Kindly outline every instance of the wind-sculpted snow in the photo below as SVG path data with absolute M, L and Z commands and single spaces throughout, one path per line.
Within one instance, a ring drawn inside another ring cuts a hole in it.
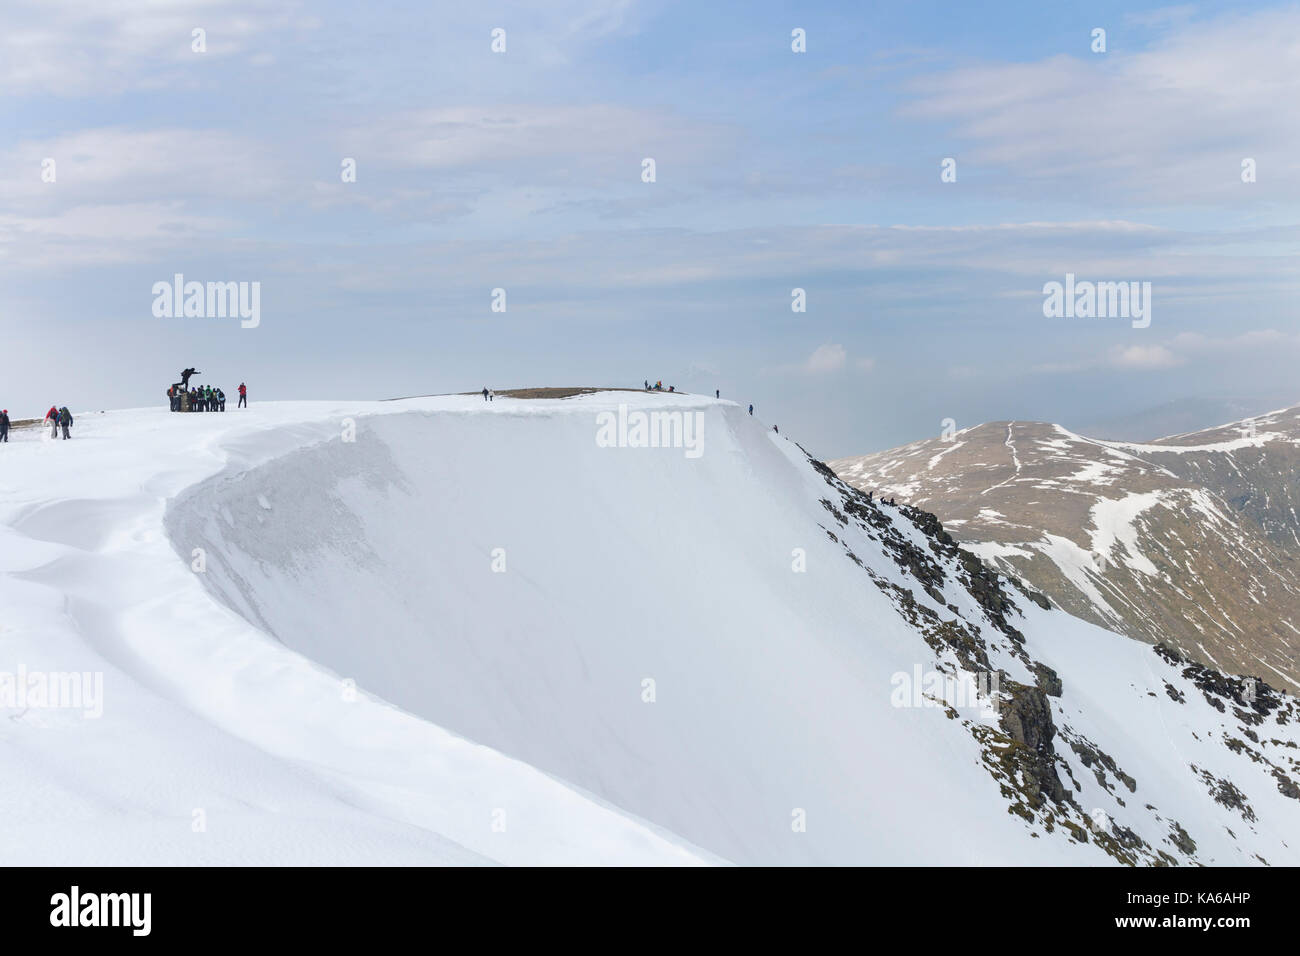
M 374 864 L 595 863 L 690 864 L 714 859 L 529 767 L 341 685 L 338 679 L 215 602 L 202 586 L 201 556 L 186 548 L 179 558 L 163 528 L 167 500 L 224 469 L 238 475 L 289 451 L 339 434 L 341 421 L 435 405 L 449 415 L 474 408 L 466 398 L 433 402 L 266 405 L 226 415 L 172 415 L 163 409 L 78 415 L 72 441 L 55 443 L 21 431 L 4 448 L 0 480 L 0 738 L 0 857 L 6 864 Z M 99 676 L 103 694 L 96 701 L 44 694 L 80 675 Z M 501 807 L 515 808 L 506 833 L 499 831 Z M 34 692 L 16 695 L 19 678 Z
M 342 685 L 546 774 L 702 856 L 740 863 L 1300 863 L 1296 706 L 1260 681 L 1249 686 L 1070 617 L 960 549 L 928 513 L 873 503 L 729 402 L 608 393 L 555 402 L 498 400 L 490 408 L 427 405 L 409 413 L 355 416 L 353 442 L 343 428 L 254 465 L 243 461 L 180 495 L 168 513 L 167 530 L 181 562 L 206 554 L 201 582 L 226 608 Z M 622 403 L 701 414 L 698 455 L 601 439 L 601 417 Z M 516 796 L 482 808 L 509 821 L 498 842 L 537 837 L 530 803 Z

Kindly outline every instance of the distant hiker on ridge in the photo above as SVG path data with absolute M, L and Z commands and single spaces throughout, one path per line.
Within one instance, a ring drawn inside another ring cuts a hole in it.
M 0 442 L 8 443 L 8 433 L 10 425 L 10 419 L 7 410 L 0 410 Z
M 754 407 L 752 403 L 748 406 L 749 415 L 753 416 L 753 411 Z
M 489 395 L 489 391 L 487 387 L 483 387 L 482 392 L 483 398 L 485 402 L 488 401 Z
M 247 407 L 247 391 L 246 386 L 242 381 L 238 388 L 239 399 L 237 407 Z

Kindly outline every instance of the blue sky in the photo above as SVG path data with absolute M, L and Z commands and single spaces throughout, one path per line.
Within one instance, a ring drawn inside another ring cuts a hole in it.
M 544 4 L 339 3 L 10 0 L 0 9 L 0 308 L 7 334 L 0 360 L 0 404 L 23 416 L 57 401 L 88 410 L 156 403 L 181 366 L 196 365 L 214 385 L 248 381 L 253 398 L 377 397 L 540 384 L 635 384 L 646 378 L 753 402 L 762 416 L 824 458 L 864 452 L 938 434 L 942 420 L 1047 419 L 1081 427 L 1187 398 L 1290 401 L 1300 341 L 1295 312 L 1300 181 L 1300 9 L 1296 5 L 1053 3 L 702 4 L 567 0 Z M 151 287 L 179 272 L 194 281 L 260 281 L 263 319 L 255 330 L 228 319 L 154 318 Z M 1069 272 L 1087 280 L 1152 282 L 1152 321 L 1044 318 L 1042 287 Z M 957 160 L 957 182 L 939 181 L 943 158 Z M 340 181 L 344 157 L 357 160 L 357 182 Z M 492 289 L 506 289 L 507 312 L 490 311 Z M 791 52 L 792 29 L 806 30 L 807 53 Z M 794 287 L 806 289 L 807 312 L 790 311 Z M 641 182 L 643 158 L 655 158 L 656 182 Z M 1106 53 L 1090 50 L 1095 27 L 1106 29 Z M 1256 161 L 1257 181 L 1241 182 L 1242 159 Z M 489 48 L 496 27 L 506 30 L 506 53 Z M 206 52 L 192 51 L 193 29 L 206 30 Z M 41 181 L 45 158 L 55 159 L 56 181 Z

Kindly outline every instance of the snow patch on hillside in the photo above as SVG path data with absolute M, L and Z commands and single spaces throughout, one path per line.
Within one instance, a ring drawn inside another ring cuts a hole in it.
M 1090 512 L 1093 529 L 1091 536 L 1091 551 L 1109 561 L 1115 553 L 1116 544 L 1122 546 L 1124 554 L 1119 560 L 1130 568 L 1144 574 L 1155 576 L 1159 574 L 1155 565 L 1141 553 L 1138 543 L 1139 533 L 1134 523 L 1144 511 L 1163 503 L 1162 492 L 1132 493 L 1120 499 L 1101 499 L 1093 505 Z

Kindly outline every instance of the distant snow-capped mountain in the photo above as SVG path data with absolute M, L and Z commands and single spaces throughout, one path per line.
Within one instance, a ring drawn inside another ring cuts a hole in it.
M 1263 675 L 1294 692 L 1300 685 L 1300 522 L 1295 509 L 1300 493 L 1295 477 L 1300 461 L 1300 409 L 1288 409 L 1255 419 L 1145 444 L 1090 439 L 1053 424 L 999 421 L 875 454 L 837 460 L 829 464 L 848 483 L 934 512 L 959 542 L 993 564 L 1021 576 L 1070 613 L 1139 639 L 1170 644 L 1189 657 L 1233 673 Z

